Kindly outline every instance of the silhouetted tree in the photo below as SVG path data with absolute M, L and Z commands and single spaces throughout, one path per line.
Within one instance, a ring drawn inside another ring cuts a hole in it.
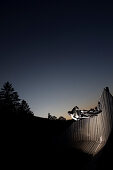
M 48 113 L 48 119 L 51 119 L 51 115 L 52 114 Z
M 30 110 L 29 106 L 25 100 L 22 100 L 19 107 L 19 112 L 20 112 L 22 116 L 32 116 L 33 114 L 34 113 Z
M 62 116 L 61 116 L 57 119 L 61 120 L 65 120 L 67 119 Z
M 1 88 L 0 95 L 0 109 L 3 113 L 4 111 L 7 112 L 12 112 L 12 113 L 17 111 L 17 110 L 19 106 L 19 102 L 20 100 L 17 92 L 15 92 L 14 88 L 13 88 L 11 83 L 7 82 L 3 85 L 3 88 Z
M 17 116 L 21 117 L 30 116 L 32 115 L 33 117 L 33 113 L 30 109 L 29 106 L 25 100 L 22 100 L 21 103 L 18 95 L 18 94 L 14 89 L 12 86 L 12 84 L 8 82 L 6 82 L 3 86 L 3 88 L 1 88 L 0 95 L 0 112 L 1 112 L 3 116 L 7 116 L 12 117 L 13 115 L 13 117 Z
M 58 118 L 56 116 L 52 116 L 49 112 L 48 114 L 48 119 L 52 120 L 56 120 Z

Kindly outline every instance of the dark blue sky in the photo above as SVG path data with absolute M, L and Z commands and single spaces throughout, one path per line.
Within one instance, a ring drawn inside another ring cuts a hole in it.
M 89 108 L 95 105 L 104 87 L 109 86 L 111 93 L 113 94 L 113 1 L 95 1 L 78 1 L 78 2 L 70 0 L 68 1 L 64 0 L 56 1 L 52 0 L 30 1 L 19 0 L 21 1 L 5 1 L 1 3 L 0 8 L 0 83 L 0 87 L 7 80 L 11 82 L 14 86 L 16 91 L 18 91 L 20 98 L 27 100 L 33 112 L 38 116 L 47 117 L 48 112 L 54 115 L 58 116 L 62 115 L 67 117 L 67 111 L 76 105 L 80 106 L 82 108 Z

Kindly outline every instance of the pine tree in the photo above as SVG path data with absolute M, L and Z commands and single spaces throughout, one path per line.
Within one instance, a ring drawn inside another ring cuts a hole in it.
M 3 88 L 1 88 L 0 95 L 0 110 L 3 112 L 12 112 L 12 113 L 17 111 L 17 110 L 19 106 L 19 102 L 20 100 L 17 92 L 15 92 L 14 88 L 13 88 L 11 83 L 7 82 L 3 85 Z
M 25 116 L 29 116 L 33 115 L 33 113 L 30 109 L 29 106 L 25 100 L 22 100 L 20 104 L 19 109 L 20 115 Z
M 2 113 L 2 115 L 7 117 L 7 116 L 12 118 L 16 116 L 18 117 L 19 116 L 20 118 L 24 117 L 28 117 L 33 116 L 33 112 L 30 110 L 29 106 L 25 100 L 22 100 L 21 103 L 18 95 L 18 94 L 14 89 L 12 86 L 12 84 L 8 82 L 6 82 L 3 86 L 3 88 L 1 88 L 0 95 L 0 113 Z

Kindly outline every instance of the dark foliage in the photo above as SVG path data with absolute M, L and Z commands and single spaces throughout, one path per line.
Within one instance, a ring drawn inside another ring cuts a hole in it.
M 19 115 L 24 117 L 29 116 L 33 116 L 33 112 L 30 110 L 29 106 L 25 100 L 22 100 L 20 104 L 18 109 L 19 113 Z
M 20 100 L 17 93 L 9 82 L 6 82 L 0 92 L 0 113 L 1 115 L 5 114 L 5 116 L 0 118 L 1 132 L 1 162 L 3 162 L 2 159 L 6 162 L 3 166 L 5 169 L 5 165 L 8 165 L 8 168 L 12 167 L 16 165 L 15 169 L 20 167 L 25 169 L 29 168 L 32 169 L 41 167 L 45 169 L 45 164 L 47 169 L 53 169 L 58 168 L 63 169 L 67 168 L 70 169 L 74 168 L 76 170 L 82 169 L 83 170 L 91 170 L 108 169 L 112 168 L 113 142 L 113 136 L 112 132 L 106 146 L 104 148 L 99 154 L 94 157 L 91 156 L 74 149 L 75 148 L 68 148 L 64 135 L 67 128 L 72 124 L 73 120 L 66 120 L 61 117 L 61 119 L 49 119 L 36 117 L 34 116 L 25 100 Z
M 14 89 L 12 86 L 12 84 L 8 82 L 6 82 L 3 86 L 3 88 L 1 88 L 0 95 L 0 112 L 1 116 L 7 118 L 5 119 L 10 118 L 11 118 L 11 119 L 19 116 L 20 118 L 20 116 L 25 117 L 33 115 L 33 114 L 30 110 L 29 106 L 25 100 L 23 100 L 21 101 L 18 94 Z
M 12 114 L 17 111 L 19 106 L 19 102 L 20 100 L 17 92 L 15 92 L 13 87 L 11 86 L 13 85 L 8 82 L 6 82 L 3 86 L 3 88 L 1 88 L 0 95 L 0 111 L 1 113 L 6 112 L 4 113 L 11 112 L 12 112 Z M 11 116 L 10 114 L 9 116 Z

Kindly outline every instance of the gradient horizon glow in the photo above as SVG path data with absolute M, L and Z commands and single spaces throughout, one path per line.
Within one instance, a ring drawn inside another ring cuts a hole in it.
M 1 46 L 0 55 L 0 88 L 2 87 L 3 83 L 7 81 L 11 82 L 18 93 L 21 99 L 25 99 L 36 116 L 47 117 L 49 113 L 58 117 L 62 115 L 63 116 L 69 118 L 67 112 L 73 108 L 76 105 L 82 109 L 88 109 L 96 105 L 104 87 L 108 86 L 110 90 L 111 94 L 113 94 L 113 12 L 112 10 L 113 2 L 109 1 L 83 1 L 79 2 L 63 0 L 59 1 L 51 1 L 47 0 L 42 2 L 38 1 L 23 1 L 2 2 L 0 9 L 1 21 L 0 26 L 1 30 L 0 35 L 0 48 Z

